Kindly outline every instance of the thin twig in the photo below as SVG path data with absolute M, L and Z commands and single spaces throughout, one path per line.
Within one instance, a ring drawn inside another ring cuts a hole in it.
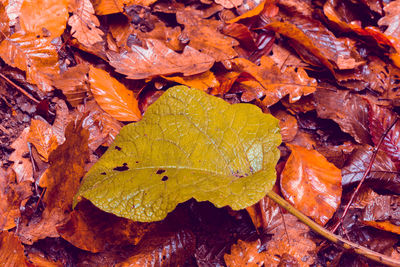
M 296 217 L 301 221 L 307 225 L 314 231 L 332 242 L 344 248 L 344 249 L 351 250 L 356 253 L 374 261 L 390 266 L 400 266 L 400 261 L 369 249 L 347 240 L 339 236 L 334 234 L 313 221 L 295 208 L 285 200 L 272 190 L 267 193 L 267 196 L 277 203 L 280 206 Z
M 1 73 L 0 72 L 0 77 L 1 77 L 17 89 L 23 94 L 31 100 L 37 104 L 41 103 L 40 102 L 40 101 L 36 99 L 32 96 L 26 91 L 22 88 L 13 82 L 4 75 Z
M 367 168 L 364 173 L 356 188 L 353 192 L 349 201 L 348 202 L 342 215 L 338 222 L 335 225 L 332 230 L 334 234 L 343 221 L 348 212 L 349 209 L 355 198 L 367 176 L 368 176 L 371 170 L 379 149 L 383 141 L 389 132 L 397 122 L 400 119 L 397 115 L 395 119 L 390 125 L 381 136 L 378 142 L 378 143 L 374 149 Z

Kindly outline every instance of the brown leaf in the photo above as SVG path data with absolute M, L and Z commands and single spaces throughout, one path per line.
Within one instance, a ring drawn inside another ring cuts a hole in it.
M 51 125 L 46 122 L 42 120 L 32 119 L 31 122 L 30 129 L 28 134 L 27 141 L 33 144 L 37 150 L 39 154 L 45 162 L 48 162 L 49 155 L 53 150 L 57 148 L 58 144 L 57 138 L 52 129 Z
M 162 76 L 163 78 L 167 80 L 176 82 L 190 87 L 199 89 L 205 91 L 206 91 L 210 88 L 218 87 L 220 85 L 214 74 L 210 71 L 206 71 L 206 72 L 199 74 L 188 76 L 168 76 Z
M 151 233 L 145 236 L 135 249 L 134 255 L 121 263 L 114 265 L 117 267 L 127 267 L 156 266 L 180 266 L 194 253 L 195 247 L 195 236 L 191 231 L 182 229 L 177 232 L 166 233 L 162 232 Z
M 138 103 L 131 90 L 129 90 L 121 83 L 109 75 L 106 71 L 90 66 L 89 79 L 91 89 L 96 101 L 100 107 L 116 119 L 122 121 L 137 121 L 141 119 L 141 114 L 138 108 Z
M 11 148 L 15 149 L 13 153 L 10 155 L 9 160 L 14 162 L 11 168 L 15 171 L 18 183 L 25 181 L 34 181 L 33 176 L 33 170 L 32 163 L 29 157 L 23 157 L 23 155 L 27 155 L 29 153 L 29 149 L 27 144 L 27 140 L 29 131 L 29 126 L 23 130 L 18 138 L 11 144 Z
M 9 0 L 5 8 L 6 13 L 9 19 L 9 24 L 10 26 L 14 26 L 17 22 L 17 18 L 18 18 L 20 14 L 20 10 L 24 0 Z
M 55 46 L 51 44 L 52 38 L 38 38 L 33 34 L 23 35 L 20 33 L 15 33 L 9 38 L 4 40 L 0 45 L 0 55 L 4 61 L 12 67 L 16 67 L 26 72 L 27 81 L 34 84 L 37 84 L 40 89 L 44 92 L 52 91 L 50 76 L 59 74 L 58 55 Z
M 265 254 L 257 252 L 261 249 L 261 243 L 259 239 L 255 240 L 257 241 L 250 242 L 252 241 L 245 242 L 247 241 L 238 240 L 237 244 L 232 245 L 230 254 L 225 254 L 224 257 L 225 262 L 228 267 L 238 267 L 242 266 L 255 267 L 259 267 L 264 266 Z
M 69 103 L 74 107 L 78 106 L 79 104 L 83 103 L 83 100 L 87 97 L 89 92 L 89 88 L 87 84 L 87 79 L 86 75 L 88 74 L 89 70 L 89 66 L 86 64 L 79 64 L 72 67 L 67 70 L 61 74 L 56 76 L 52 80 L 52 85 L 58 89 L 62 90 L 63 93 L 66 97 Z
M 22 30 L 27 33 L 31 33 L 36 36 L 37 35 L 49 37 L 48 31 L 49 33 L 50 31 L 52 39 L 53 38 L 60 36 L 64 31 L 68 17 L 68 9 L 67 11 L 68 0 L 25 0 L 22 5 L 20 11 L 20 15 L 19 17 Z
M 19 239 L 11 232 L 4 231 L 0 233 L 0 261 L 3 266 L 12 267 L 25 267 L 29 266 L 24 253 L 24 249 Z
M 319 224 L 324 225 L 332 216 L 340 204 L 341 194 L 342 193 L 341 184 L 342 179 L 340 170 L 330 163 L 320 154 L 314 150 L 310 150 L 294 145 L 287 144 L 293 153 L 289 156 L 282 174 L 280 183 L 283 196 L 295 207 L 318 222 Z
M 73 15 L 69 18 L 68 23 L 71 27 L 72 36 L 76 38 L 80 43 L 86 46 L 91 46 L 96 43 L 103 41 L 102 35 L 103 37 L 104 33 L 98 27 L 100 26 L 100 22 L 94 14 L 94 9 L 90 0 L 74 0 L 72 5 Z
M 51 165 L 41 177 L 39 185 L 47 188 L 43 198 L 45 208 L 39 221 L 30 222 L 28 225 L 20 224 L 20 228 L 18 233 L 23 243 L 31 244 L 36 241 L 48 237 L 59 237 L 56 227 L 62 224 L 68 217 L 68 213 L 72 208 L 72 200 L 78 189 L 81 179 L 85 172 L 85 164 L 89 158 L 88 139 L 89 133 L 86 129 L 82 128 L 81 121 L 76 124 L 72 121 L 67 127 L 65 133 L 66 141 L 50 154 L 49 161 Z
M 298 129 L 298 126 L 296 118 L 288 113 L 284 111 L 281 110 L 276 113 L 274 113 L 274 116 L 280 120 L 279 124 L 280 128 L 280 132 L 282 136 L 282 142 L 288 142 L 292 141 L 295 137 L 297 133 Z
M 247 208 L 246 209 L 256 229 L 261 232 L 268 231 L 269 228 L 275 228 L 277 222 L 280 223 L 282 222 L 279 219 L 281 215 L 281 208 L 272 200 L 266 196 L 254 205 Z
M 189 46 L 186 46 L 181 54 L 175 52 L 164 45 L 161 41 L 149 39 L 146 42 L 148 49 L 134 45 L 131 46 L 133 52 L 124 52 L 120 54 L 112 52 L 107 53 L 111 65 L 115 68 L 117 72 L 127 75 L 127 78 L 132 79 L 141 79 L 148 78 L 159 75 L 167 75 L 175 73 L 183 73 L 184 76 L 188 76 L 204 72 L 210 69 L 214 63 L 214 59 L 203 53 L 201 53 Z
M 393 1 L 388 4 L 384 7 L 385 16 L 381 18 L 378 22 L 379 27 L 380 26 L 387 26 L 387 27 L 384 33 L 386 35 L 395 38 L 400 39 L 400 24 L 399 26 L 400 18 L 400 1 L 398 0 L 397 1 Z
M 368 128 L 368 103 L 358 95 L 352 94 L 348 91 L 342 91 L 338 89 L 318 89 L 314 94 L 314 99 L 316 103 L 316 109 L 319 117 L 325 119 L 331 119 L 337 123 L 344 132 L 348 133 L 359 143 L 371 144 L 371 139 Z M 350 117 L 349 114 L 353 114 Z
M 142 239 L 143 235 L 154 228 L 155 224 L 135 222 L 127 219 L 118 217 L 114 215 L 100 210 L 88 201 L 80 201 L 71 214 L 70 219 L 63 225 L 58 227 L 57 229 L 61 236 L 76 247 L 95 253 L 108 250 L 112 246 L 135 245 Z
M 271 58 L 264 56 L 261 59 L 260 67 L 247 60 L 242 58 L 238 58 L 233 60 L 238 70 L 250 74 L 262 86 L 263 90 L 262 94 L 266 96 L 263 101 L 264 106 L 269 106 L 274 104 L 289 93 L 289 102 L 294 102 L 300 99 L 301 96 L 310 94 L 316 90 L 317 83 L 315 79 L 309 77 L 303 68 L 297 68 L 289 67 L 283 72 L 277 67 Z
M 17 183 L 15 173 L 12 169 L 7 172 L 0 168 L 0 230 L 8 230 L 16 226 L 16 220 L 21 217 L 20 208 L 22 206 L 22 202 L 26 202 L 28 198 L 32 195 L 31 185 L 31 181 L 24 181 L 20 183 Z
M 233 47 L 239 45 L 238 41 L 219 32 L 218 28 L 222 28 L 222 22 L 210 19 L 203 19 L 194 15 L 189 9 L 184 11 L 180 11 L 176 14 L 178 23 L 183 24 L 184 28 L 182 35 L 187 37 L 190 41 L 189 45 L 194 48 L 214 58 L 216 62 L 218 62 L 234 58 L 237 54 Z

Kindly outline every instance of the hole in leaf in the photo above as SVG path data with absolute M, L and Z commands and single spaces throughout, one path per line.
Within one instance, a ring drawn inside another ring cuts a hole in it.
M 106 175 L 106 172 L 102 172 L 101 175 Z
M 156 173 L 157 174 L 161 174 L 165 172 L 166 171 L 162 169 L 158 169 Z
M 160 180 L 164 181 L 167 181 L 168 180 L 168 176 L 162 176 L 164 177 Z
M 121 147 L 117 146 L 114 147 L 114 148 L 119 151 L 121 151 Z
M 124 171 L 129 170 L 129 166 L 128 168 L 127 163 L 123 163 L 123 166 L 118 166 L 113 169 L 113 170 L 120 171 Z

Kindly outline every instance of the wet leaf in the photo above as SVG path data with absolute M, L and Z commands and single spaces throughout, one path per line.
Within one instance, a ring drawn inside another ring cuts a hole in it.
M 14 33 L 11 37 L 4 40 L 0 45 L 0 57 L 9 65 L 20 69 L 26 72 L 27 81 L 34 84 L 37 84 L 40 89 L 45 92 L 52 91 L 50 76 L 59 74 L 58 55 L 55 46 L 51 44 L 51 38 L 38 38 L 33 34 L 22 35 L 21 33 Z
M 184 264 L 187 258 L 191 256 L 195 249 L 195 237 L 191 231 L 183 229 L 177 232 L 163 233 L 156 232 L 156 233 L 148 235 L 143 241 L 138 244 L 137 248 L 135 248 L 134 255 L 122 262 L 115 265 L 116 267 L 153 266 L 180 266 Z
M 264 257 L 263 253 L 258 252 L 261 248 L 261 243 L 259 239 L 255 241 L 251 241 L 247 242 L 240 240 L 236 244 L 231 247 L 231 254 L 225 254 L 224 257 L 225 262 L 228 267 L 250 266 L 255 267 L 260 266 L 264 266 Z
M 264 56 L 261 59 L 261 64 L 258 66 L 251 62 L 243 58 L 238 58 L 233 60 L 238 69 L 251 75 L 262 86 L 263 90 L 262 95 L 266 95 L 263 101 L 264 105 L 269 106 L 274 104 L 289 93 L 289 102 L 294 102 L 300 99 L 301 96 L 310 94 L 316 90 L 317 83 L 315 79 L 309 77 L 303 68 L 297 68 L 289 67 L 283 72 L 277 67 L 271 58 Z
M 121 83 L 109 75 L 106 71 L 90 66 L 89 79 L 91 89 L 96 101 L 100 107 L 116 119 L 122 121 L 137 121 L 141 119 L 141 114 L 138 108 L 138 103 L 131 90 L 129 90 Z
M 140 221 L 148 221 L 161 220 L 180 203 L 193 197 L 199 201 L 209 200 L 219 207 L 229 205 L 234 209 L 241 209 L 255 203 L 265 195 L 272 185 L 275 178 L 274 166 L 280 154 L 276 147 L 281 142 L 276 119 L 269 115 L 264 114 L 257 108 L 248 104 L 230 105 L 222 100 L 208 95 L 200 90 L 177 86 L 164 93 L 146 112 L 142 120 L 138 123 L 129 125 L 123 128 L 114 143 L 101 159 L 94 165 L 86 176 L 77 195 L 88 199 L 99 208 L 117 215 Z M 246 187 L 246 195 L 242 192 Z M 109 191 L 111 185 L 114 189 Z
M 189 46 L 185 47 L 182 53 L 179 54 L 165 46 L 161 41 L 158 40 L 146 39 L 147 49 L 134 45 L 131 46 L 132 52 L 124 52 L 120 54 L 112 52 L 107 53 L 111 65 L 115 68 L 117 72 L 127 75 L 127 78 L 132 79 L 140 79 L 149 78 L 158 75 L 167 75 L 177 73 L 183 73 L 184 76 L 188 76 L 204 72 L 210 69 L 214 63 L 214 59 L 203 53 L 201 53 Z
M 29 266 L 24 253 L 24 249 L 21 242 L 15 234 L 11 232 L 4 231 L 0 233 L 0 261 L 4 266 L 11 267 L 22 267 Z
M 95 43 L 103 41 L 103 31 L 99 29 L 100 23 L 96 16 L 94 14 L 94 9 L 90 0 L 73 0 L 71 7 L 73 14 L 69 19 L 68 23 L 71 27 L 71 32 L 73 37 L 77 39 L 80 43 L 86 46 L 90 46 L 95 44 Z
M 210 71 L 207 71 L 203 73 L 190 76 L 174 76 L 170 77 L 164 76 L 162 77 L 167 80 L 176 82 L 180 84 L 206 91 L 210 88 L 218 87 L 220 85 L 214 74 Z
M 134 222 L 134 221 L 118 217 L 112 214 L 101 211 L 88 201 L 82 201 L 77 206 L 72 213 L 68 221 L 57 229 L 61 236 L 76 247 L 95 253 L 99 252 L 106 251 L 112 246 L 135 245 L 139 242 L 146 233 L 154 228 L 153 224 Z
M 328 88 L 326 89 L 318 89 L 316 93 L 314 93 L 314 99 L 316 103 L 316 109 L 319 117 L 325 119 L 331 119 L 337 123 L 344 132 L 348 133 L 359 143 L 371 144 L 371 139 L 368 128 L 368 106 L 367 102 L 357 95 L 352 94 L 348 91 L 343 91 L 336 89 L 331 90 Z M 352 116 L 348 116 L 348 114 L 352 114 Z
M 383 134 L 390 126 L 395 119 L 397 115 L 388 109 L 374 104 L 370 103 L 369 108 L 369 125 L 370 131 L 372 138 L 373 143 L 376 145 Z M 389 156 L 396 165 L 398 167 L 400 167 L 400 122 L 397 122 L 393 127 L 387 134 L 383 140 L 380 149 L 389 155 Z
M 126 0 L 96 0 L 92 1 L 94 8 L 95 11 L 97 15 L 106 15 L 123 12 L 124 2 L 126 2 Z
M 68 0 L 24 0 L 20 10 L 20 14 L 19 18 L 22 30 L 27 33 L 32 33 L 33 35 L 37 35 L 46 37 L 50 37 L 48 33 L 49 31 L 51 33 L 51 37 L 54 38 L 60 36 L 63 32 L 66 27 L 66 23 L 68 18 L 68 12 L 67 10 Z
M 341 184 L 342 179 L 340 170 L 331 163 L 326 160 L 321 154 L 314 150 L 310 150 L 294 145 L 287 144 L 292 152 L 287 161 L 284 169 L 281 175 L 281 190 L 284 197 L 295 207 L 307 215 L 311 217 L 317 222 L 322 225 L 326 224 L 338 207 L 340 203 L 341 195 L 342 191 Z
M 395 165 L 386 153 L 381 150 L 378 150 L 376 157 L 372 165 L 370 173 L 366 178 L 367 183 L 374 188 L 391 190 L 396 193 L 400 193 L 400 178 Z M 361 180 L 370 162 L 373 151 L 372 147 L 365 145 L 352 153 L 346 162 L 342 170 L 342 185 L 345 186 L 353 185 Z
M 258 5 L 254 8 L 246 12 L 235 18 L 231 20 L 227 21 L 227 23 L 234 23 L 239 21 L 240 20 L 253 17 L 258 15 L 263 11 L 264 7 L 266 1 L 261 1 L 259 5 Z
M 240 43 L 234 39 L 221 33 L 217 28 L 222 28 L 222 22 L 220 21 L 209 19 L 203 19 L 200 17 L 194 16 L 192 12 L 185 11 L 176 13 L 177 18 L 177 22 L 184 25 L 183 35 L 187 36 L 190 41 L 189 45 L 203 53 L 204 53 L 215 59 L 216 62 L 231 59 L 237 56 L 237 54 L 233 47 L 238 45 Z
M 11 144 L 11 148 L 15 149 L 13 153 L 10 155 L 9 160 L 14 162 L 12 169 L 16 172 L 17 182 L 27 181 L 34 181 L 33 176 L 32 163 L 29 157 L 24 157 L 22 156 L 30 152 L 27 144 L 27 140 L 29 131 L 29 126 L 23 130 L 18 138 Z
M 215 2 L 216 3 L 221 5 L 225 8 L 229 9 L 231 8 L 235 8 L 241 5 L 242 5 L 243 1 L 244 0 L 232 0 L 234 1 L 228 0 L 214 0 Z
M 380 26 L 387 26 L 386 30 L 384 32 L 385 35 L 398 39 L 400 38 L 400 28 L 399 24 L 400 18 L 400 1 L 396 0 L 398 1 L 393 1 L 388 4 L 384 7 L 385 16 L 381 18 L 378 22 L 379 27 Z
M 57 148 L 58 144 L 57 138 L 52 129 L 51 125 L 42 120 L 32 119 L 27 139 L 27 141 L 33 144 L 44 161 L 48 162 L 49 155 L 53 150 Z

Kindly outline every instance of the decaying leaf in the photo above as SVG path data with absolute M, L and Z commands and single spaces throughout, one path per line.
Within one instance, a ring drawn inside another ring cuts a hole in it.
M 51 44 L 52 38 L 37 38 L 35 34 L 30 34 L 24 35 L 20 33 L 14 33 L 11 37 L 6 39 L 0 43 L 0 57 L 9 65 L 20 69 L 26 72 L 27 81 L 34 84 L 37 84 L 40 89 L 45 92 L 48 92 L 52 90 L 51 81 L 50 79 L 52 75 L 57 75 L 59 72 L 58 55 L 55 46 Z
M 308 150 L 302 147 L 287 144 L 292 152 L 287 161 L 284 169 L 281 175 L 281 179 L 280 183 L 283 196 L 293 205 L 307 215 L 311 217 L 317 222 L 322 225 L 326 224 L 338 207 L 340 203 L 341 195 L 342 191 L 341 184 L 342 179 L 340 170 L 330 163 L 320 154 L 314 150 Z
M 23 155 L 29 153 L 29 149 L 27 144 L 27 140 L 29 132 L 29 126 L 23 130 L 18 138 L 12 143 L 11 147 L 16 150 L 10 155 L 9 160 L 14 162 L 12 169 L 16 172 L 17 182 L 27 181 L 34 181 L 33 176 L 32 162 L 31 162 L 30 158 L 23 157 Z
M 138 79 L 149 78 L 158 75 L 167 75 L 177 73 L 183 73 L 184 76 L 188 76 L 204 72 L 210 69 L 214 63 L 214 59 L 206 54 L 200 52 L 189 46 L 185 47 L 182 53 L 179 54 L 169 48 L 160 41 L 158 40 L 147 39 L 146 41 L 147 49 L 140 46 L 134 45 L 131 46 L 132 52 L 124 52 L 120 54 L 112 52 L 107 53 L 111 65 L 115 68 L 117 72 L 127 75 L 127 78 L 134 79 Z
M 98 42 L 103 41 L 103 31 L 99 29 L 100 23 L 98 19 L 94 14 L 94 9 L 90 0 L 73 0 L 71 3 L 71 8 L 73 11 L 73 15 L 69 18 L 68 23 L 71 27 L 71 32 L 74 37 L 82 44 L 86 46 L 90 46 Z
M 188 76 L 163 76 L 163 78 L 167 80 L 176 82 L 180 84 L 206 91 L 210 88 L 218 87 L 220 85 L 214 74 L 210 71 L 206 71 L 206 72 L 199 74 Z
M 32 119 L 27 139 L 27 141 L 33 144 L 44 161 L 48 161 L 49 154 L 55 149 L 57 148 L 58 144 L 57 138 L 52 129 L 51 125 L 45 121 L 36 119 Z
M 116 13 L 123 12 L 124 2 L 126 2 L 126 0 L 95 0 L 91 2 L 93 2 L 93 6 L 95 11 L 97 15 L 107 15 Z
M 137 121 L 141 118 L 141 114 L 138 108 L 138 103 L 131 90 L 129 90 L 121 83 L 109 75 L 106 71 L 90 66 L 89 79 L 91 89 L 96 101 L 100 107 L 116 119 L 122 121 Z
M 303 68 L 297 68 L 297 72 L 295 68 L 289 67 L 282 73 L 271 58 L 264 56 L 261 59 L 260 67 L 247 60 L 242 58 L 238 58 L 233 60 L 239 70 L 250 74 L 262 87 L 263 91 L 261 91 L 262 95 L 265 95 L 263 102 L 267 107 L 275 103 L 288 94 L 289 95 L 290 102 L 294 102 L 300 99 L 301 96 L 310 94 L 316 90 L 317 83 L 315 79 L 309 77 Z
M 25 267 L 29 266 L 24 253 L 24 249 L 21 242 L 15 234 L 11 232 L 3 231 L 0 234 L 0 261 L 3 266 L 12 267 Z
M 215 3 L 222 5 L 225 8 L 235 8 L 239 6 L 243 3 L 243 0 L 215 0 Z
M 134 222 L 134 221 L 118 217 L 112 214 L 101 211 L 88 201 L 82 201 L 77 206 L 72 213 L 68 221 L 57 229 L 61 236 L 66 240 L 78 248 L 95 253 L 105 251 L 111 246 L 136 245 L 146 233 L 154 228 L 154 224 Z
M 77 195 L 88 199 L 99 208 L 117 215 L 139 221 L 148 221 L 161 220 L 180 203 L 193 197 L 199 201 L 209 200 L 219 207 L 229 205 L 234 209 L 240 209 L 251 205 L 261 199 L 272 186 L 275 176 L 274 166 L 280 154 L 276 147 L 281 141 L 278 128 L 278 121 L 271 116 L 263 113 L 255 106 L 246 104 L 230 105 L 222 100 L 208 95 L 200 90 L 177 86 L 167 91 L 152 105 L 147 110 L 143 118 L 140 122 L 126 126 L 121 130 L 114 143 L 98 162 L 93 166 L 86 176 Z
M 180 266 L 184 264 L 188 257 L 193 254 L 195 247 L 195 237 L 190 230 L 181 230 L 177 232 L 163 233 L 156 232 L 148 234 L 138 245 L 135 249 L 134 255 L 122 262 L 116 264 L 116 267 L 151 266 Z
M 259 239 L 255 241 L 251 242 L 247 242 L 240 240 L 237 241 L 239 242 L 231 247 L 231 253 L 224 255 L 225 262 L 228 267 L 240 267 L 238 266 L 259 267 L 264 266 L 265 254 L 257 252 L 261 249 L 261 243 Z

